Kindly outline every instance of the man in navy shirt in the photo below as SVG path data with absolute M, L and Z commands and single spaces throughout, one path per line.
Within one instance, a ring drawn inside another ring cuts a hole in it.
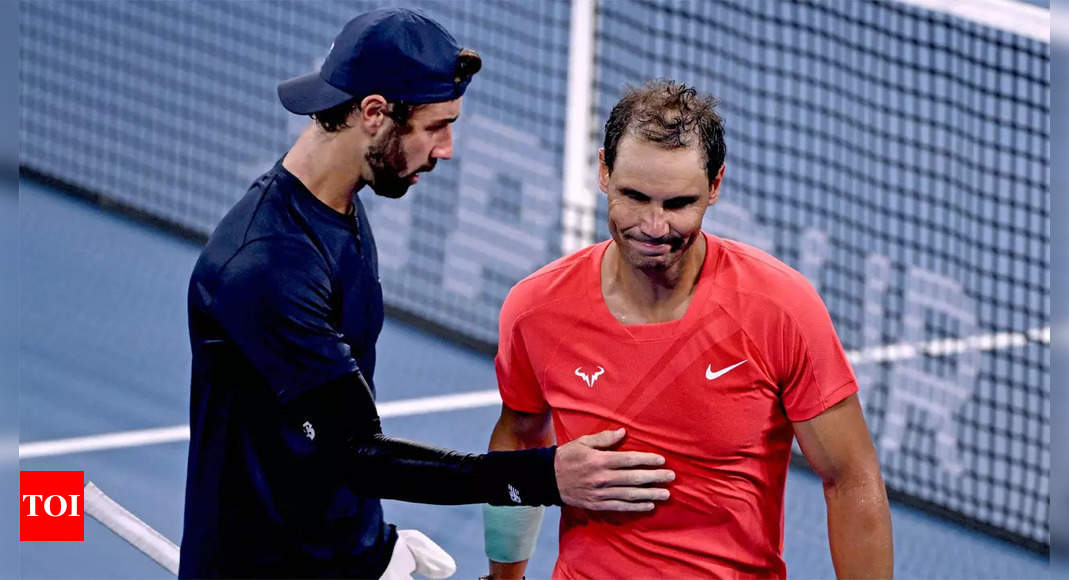
M 460 114 L 462 94 L 482 63 L 476 52 L 460 49 L 449 31 L 417 11 L 385 8 L 357 16 L 339 33 L 320 71 L 280 84 L 278 97 L 289 111 L 315 119 L 283 158 L 257 181 L 220 222 L 196 265 L 189 285 L 189 318 L 192 353 L 191 428 L 180 577 L 379 577 L 388 567 L 398 534 L 383 518 L 379 497 L 438 504 L 550 505 L 565 503 L 589 509 L 644 511 L 667 497 L 667 490 L 653 486 L 673 478 L 659 455 L 605 450 L 623 438 L 623 430 L 590 435 L 563 446 L 476 455 L 456 452 L 383 436 L 374 402 L 375 344 L 384 320 L 375 241 L 357 192 L 367 184 L 379 195 L 398 198 L 452 151 L 451 125 Z

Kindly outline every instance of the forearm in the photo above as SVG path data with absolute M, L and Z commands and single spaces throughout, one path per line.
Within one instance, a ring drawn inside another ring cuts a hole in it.
M 494 505 L 552 505 L 561 503 L 554 466 L 555 448 L 545 447 L 521 451 L 468 454 L 383 435 L 370 388 L 360 373 L 355 372 L 306 391 L 287 402 L 290 419 L 318 447 L 317 454 L 326 467 L 343 470 L 354 492 L 364 496 L 434 504 L 488 503 Z
M 553 431 L 548 428 L 548 421 L 544 418 L 539 418 L 516 413 L 511 413 L 509 421 L 499 421 L 495 426 L 490 438 L 489 449 L 493 451 L 520 450 L 547 446 L 554 443 Z M 489 559 L 489 565 L 490 577 L 494 580 L 510 580 L 523 578 L 528 561 L 527 559 L 514 562 L 501 562 Z M 490 537 L 488 536 L 487 541 L 489 546 Z
M 878 475 L 859 480 L 825 484 L 830 551 L 837 578 L 891 578 L 893 574 L 893 556 L 892 529 L 888 502 L 882 479 Z
M 489 563 L 490 577 L 493 580 L 518 580 L 524 578 L 528 560 L 512 563 L 508 563 L 496 562 L 490 559 Z
M 466 454 L 379 434 L 352 442 L 348 459 L 351 485 L 356 493 L 370 497 L 443 505 L 482 503 L 494 505 L 555 505 L 560 503 L 554 472 L 555 448 L 540 448 L 517 452 L 493 452 L 485 454 Z

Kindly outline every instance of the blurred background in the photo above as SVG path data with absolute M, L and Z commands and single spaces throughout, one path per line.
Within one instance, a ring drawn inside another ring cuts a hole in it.
M 492 364 L 498 309 L 511 284 L 562 253 L 607 237 L 604 197 L 595 189 L 595 156 L 607 113 L 625 87 L 653 77 L 672 77 L 719 96 L 726 129 L 727 169 L 720 202 L 706 214 L 705 230 L 765 249 L 804 273 L 822 294 L 862 384 L 862 400 L 892 498 L 899 577 L 1042 578 L 1050 576 L 1051 384 L 1050 10 L 1047 2 L 834 1 L 470 0 L 419 2 L 49 0 L 19 3 L 20 469 L 75 469 L 175 541 L 180 539 L 188 422 L 189 353 L 185 323 L 185 286 L 201 244 L 249 183 L 281 157 L 308 120 L 285 113 L 274 94 L 278 81 L 318 68 L 340 26 L 358 12 L 389 4 L 423 8 L 485 59 L 455 130 L 454 160 L 441 165 L 400 201 L 364 195 L 378 243 L 388 313 L 376 379 L 387 432 L 471 451 L 485 449 L 499 406 Z M 85 543 L 22 543 L 21 576 L 29 578 L 164 577 L 168 574 L 94 522 L 87 522 Z M 788 480 L 785 557 L 794 578 L 831 577 L 821 486 L 799 457 Z M 461 578 L 485 573 L 479 507 L 429 507 L 387 502 L 388 520 L 424 531 L 455 555 Z M 550 510 L 528 577 L 548 578 L 555 556 L 556 510 Z

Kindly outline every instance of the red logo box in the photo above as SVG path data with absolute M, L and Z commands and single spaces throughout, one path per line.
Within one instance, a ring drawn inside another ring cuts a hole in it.
M 20 471 L 20 541 L 84 541 L 84 471 Z

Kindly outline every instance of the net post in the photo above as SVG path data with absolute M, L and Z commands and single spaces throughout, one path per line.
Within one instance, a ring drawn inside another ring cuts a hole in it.
M 563 169 L 562 237 L 561 248 L 563 254 L 568 254 L 593 243 L 596 201 L 595 192 L 589 187 L 591 127 L 591 120 L 593 105 L 593 83 L 595 48 L 595 18 L 596 0 L 572 0 L 571 7 L 568 82 Z

